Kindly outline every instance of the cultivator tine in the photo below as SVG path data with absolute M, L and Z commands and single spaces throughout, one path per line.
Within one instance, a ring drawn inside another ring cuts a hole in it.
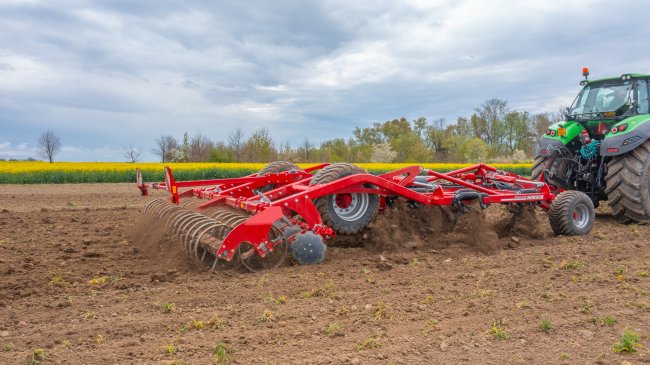
M 185 212 L 181 210 L 176 210 L 168 214 L 167 220 L 165 221 L 165 225 L 169 227 L 173 227 L 172 224 L 177 218 L 183 216 Z
M 208 231 L 210 226 L 214 224 L 214 222 L 208 218 L 204 219 L 206 220 L 201 220 L 192 227 L 192 231 L 186 236 L 188 253 L 191 255 L 193 251 L 195 244 L 199 244 L 201 242 L 202 234 L 203 230 Z
M 172 234 L 179 235 L 186 230 L 183 230 L 190 224 L 196 221 L 201 218 L 197 216 L 186 211 L 181 214 L 182 215 L 177 216 L 176 220 L 171 224 Z
M 152 201 L 145 206 L 145 214 L 151 213 L 151 211 L 156 209 L 160 206 L 167 203 L 167 202 L 161 199 L 157 199 Z
M 242 223 L 248 218 L 245 217 L 237 216 L 233 216 L 224 221 L 224 225 L 225 224 L 229 226 L 233 226 L 233 227 Z
M 230 211 L 222 210 L 223 211 L 218 211 L 212 214 L 211 217 L 212 218 L 218 221 L 223 221 L 233 217 L 246 217 L 246 216 L 242 214 L 238 214 Z
M 207 251 L 206 248 L 211 248 L 216 252 L 217 247 L 215 247 L 217 242 L 224 240 L 215 236 L 216 229 L 221 225 L 218 223 L 214 222 L 204 230 L 198 234 L 196 241 L 194 242 L 193 249 L 194 257 L 199 260 L 199 256 L 198 252 L 199 246 L 203 245 L 204 254 Z
M 228 261 L 219 259 L 216 254 L 225 238 L 234 228 L 247 220 L 250 216 L 244 213 L 226 210 L 221 210 L 204 214 L 189 210 L 198 207 L 198 201 L 185 202 L 181 205 L 176 205 L 166 201 L 158 199 L 151 202 L 145 207 L 145 212 L 154 216 L 159 221 L 165 225 L 171 235 L 177 238 L 182 250 L 192 257 L 204 263 L 208 261 L 209 270 L 214 271 L 224 266 L 219 263 Z M 214 258 L 210 263 L 208 257 Z
M 233 228 L 247 220 L 250 216 L 244 214 L 228 211 L 219 211 L 212 214 L 211 217 L 213 219 L 224 224 L 225 225 Z
M 160 220 L 162 220 L 166 218 L 168 218 L 168 214 L 169 214 L 172 212 L 176 212 L 178 208 L 177 206 L 173 205 L 166 205 L 168 206 L 164 206 L 162 209 L 161 208 L 157 214 Z
M 204 219 L 198 218 L 199 219 L 192 220 L 185 230 L 180 232 L 180 237 L 183 249 L 186 253 L 191 253 L 191 248 L 190 244 L 194 233 L 201 225 L 206 223 Z
M 210 214 L 208 215 L 212 218 L 218 221 L 225 217 L 230 213 L 226 211 L 217 211 Z
M 219 260 L 215 255 L 214 261 L 210 269 L 211 272 L 216 272 L 216 270 L 217 264 Z
M 181 201 L 180 206 L 190 210 L 195 210 L 198 208 L 201 203 L 201 201 L 197 199 L 187 199 Z

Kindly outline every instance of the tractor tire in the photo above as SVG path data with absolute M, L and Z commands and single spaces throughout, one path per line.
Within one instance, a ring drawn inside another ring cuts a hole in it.
M 531 180 L 544 182 L 553 188 L 562 188 L 568 190 L 572 187 L 568 186 L 565 180 L 570 166 L 567 160 L 571 156 L 566 152 L 562 152 L 558 155 L 544 156 L 536 156 L 531 171 Z M 546 172 L 546 173 L 542 179 L 542 172 Z
M 549 219 L 552 230 L 557 235 L 584 235 L 589 233 L 593 226 L 595 219 L 595 213 L 593 203 L 589 197 L 583 192 L 571 190 L 562 192 L 556 196 L 551 205 L 549 212 Z
M 538 156 L 536 157 L 535 157 L 533 165 L 531 169 L 531 180 L 535 181 L 539 181 L 541 177 L 543 171 L 546 165 L 548 158 L 549 157 L 543 156 Z
M 613 216 L 623 223 L 638 222 L 650 222 L 650 139 L 628 153 L 618 156 L 614 156 L 607 166 L 608 170 L 606 177 L 606 187 L 605 192 L 608 198 L 608 203 L 612 210 Z
M 258 172 L 257 176 L 264 176 L 270 174 L 274 174 L 292 170 L 301 171 L 301 170 L 295 163 L 287 161 L 276 161 L 270 163 L 263 168 Z M 262 193 L 275 189 L 275 184 L 269 184 L 256 189 Z
M 321 197 L 314 201 L 316 207 L 322 218 L 324 223 L 332 228 L 337 234 L 348 235 L 355 234 L 359 232 L 373 220 L 378 210 L 379 204 L 379 198 L 376 194 L 360 193 L 354 193 L 350 194 L 334 194 Z M 364 174 L 368 172 L 365 169 L 349 163 L 337 163 L 325 167 L 317 172 L 310 182 L 310 185 L 323 184 L 328 183 L 355 174 Z

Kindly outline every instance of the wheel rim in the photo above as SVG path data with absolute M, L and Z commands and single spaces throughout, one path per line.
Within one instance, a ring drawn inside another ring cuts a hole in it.
M 572 216 L 573 221 L 576 228 L 582 229 L 588 225 L 589 219 L 589 210 L 585 204 L 580 203 L 576 205 L 573 211 Z
M 334 213 L 340 218 L 346 221 L 355 221 L 363 217 L 367 210 L 369 205 L 369 198 L 368 194 L 362 193 L 354 193 L 350 194 L 338 194 L 331 196 Z

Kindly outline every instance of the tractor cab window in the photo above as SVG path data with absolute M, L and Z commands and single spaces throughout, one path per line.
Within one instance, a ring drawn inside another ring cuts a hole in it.
M 638 97 L 638 101 L 637 114 L 646 114 L 650 113 L 650 110 L 648 96 L 648 84 L 646 79 L 638 79 L 637 82 Z
M 579 115 L 587 113 L 600 113 L 610 111 L 615 111 L 619 115 L 625 113 L 629 108 L 633 100 L 633 93 L 632 82 L 629 80 L 605 80 L 607 81 L 596 82 L 586 85 L 576 98 L 569 111 L 569 115 Z

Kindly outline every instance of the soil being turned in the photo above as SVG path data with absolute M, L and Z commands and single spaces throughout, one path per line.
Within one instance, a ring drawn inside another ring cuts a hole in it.
M 620 225 L 612 220 L 607 206 L 601 207 L 592 233 L 582 237 L 553 237 L 544 211 L 525 211 L 514 221 L 506 209 L 494 205 L 483 211 L 473 209 L 458 218 L 439 208 L 396 206 L 396 210 L 379 216 L 367 231 L 352 237 L 338 237 L 329 244 L 324 263 L 311 266 L 286 265 L 271 271 L 253 274 L 234 271 L 210 274 L 185 255 L 156 222 L 141 215 L 146 201 L 133 185 L 126 184 L 3 186 L 0 203 L 0 364 L 25 364 L 35 357 L 43 364 L 443 364 L 647 363 L 650 356 L 650 225 Z M 639 334 L 640 345 L 628 356 L 611 351 L 627 329 Z M 166 196 L 161 192 L 153 192 L 153 199 Z

